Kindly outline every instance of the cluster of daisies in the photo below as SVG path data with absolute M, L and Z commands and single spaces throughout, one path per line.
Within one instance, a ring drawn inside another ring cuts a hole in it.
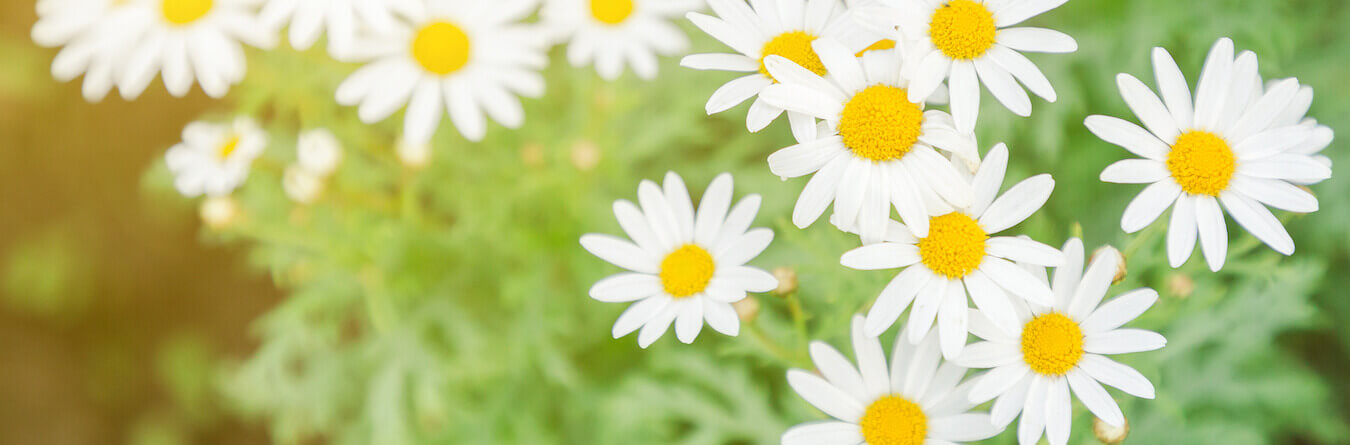
M 1157 292 L 1144 287 L 1105 299 L 1126 259 L 1108 245 L 1088 259 L 1078 238 L 1056 248 L 1024 236 L 1003 234 L 1044 206 L 1055 185 L 1047 173 L 1024 179 L 1002 192 L 1010 150 L 1000 142 L 981 155 L 974 134 L 982 86 L 1014 115 L 1031 115 L 1029 92 L 1053 103 L 1054 86 L 1023 52 L 1066 53 L 1077 50 L 1076 40 L 1056 30 L 1018 25 L 1068 0 L 708 0 L 712 15 L 690 11 L 688 19 L 731 51 L 684 56 L 683 67 L 744 73 L 711 93 L 705 111 L 718 114 L 749 100 L 747 130 L 757 133 L 783 113 L 797 142 L 768 156 L 769 170 L 784 179 L 809 176 L 792 212 L 793 225 L 806 229 L 831 208 L 830 223 L 860 237 L 862 246 L 842 254 L 841 265 L 856 270 L 900 269 L 851 328 L 856 366 L 830 346 L 816 341 L 809 350 L 817 371 L 790 370 L 786 381 L 805 400 L 833 419 L 796 426 L 782 435 L 783 444 L 945 444 L 986 439 L 999 433 L 1019 417 L 1018 442 L 1066 444 L 1072 423 L 1071 394 L 1105 425 L 1124 428 L 1126 418 L 1103 384 L 1140 398 L 1154 398 L 1154 387 L 1141 373 L 1107 356 L 1161 349 L 1167 341 L 1156 332 L 1123 327 L 1157 302 Z M 1166 252 L 1173 267 L 1182 266 L 1198 243 L 1211 270 L 1223 267 L 1228 238 L 1224 212 L 1278 253 L 1291 254 L 1295 244 L 1270 208 L 1305 213 L 1317 210 L 1317 199 L 1303 187 L 1331 177 L 1330 160 L 1318 153 L 1332 141 L 1332 131 L 1306 116 L 1313 92 L 1295 79 L 1262 80 L 1253 52 L 1235 53 L 1226 37 L 1213 45 L 1194 93 L 1167 50 L 1153 49 L 1158 95 L 1128 73 L 1117 78 L 1122 98 L 1143 126 L 1111 116 L 1088 116 L 1085 124 L 1094 134 L 1143 158 L 1117 161 L 1100 174 L 1105 182 L 1149 185 L 1125 208 L 1120 227 L 1129 234 L 1150 225 L 1172 206 Z M 673 325 L 680 342 L 694 342 L 704 323 L 725 334 L 736 335 L 740 325 L 732 304 L 777 286 L 774 275 L 745 264 L 767 248 L 774 233 L 750 226 L 761 199 L 753 194 L 733 205 L 730 175 L 717 176 L 695 208 L 683 180 L 672 171 L 661 184 L 645 180 L 638 188 L 638 203 L 616 200 L 613 211 L 628 239 L 593 233 L 580 238 L 584 249 L 627 271 L 596 282 L 589 295 L 603 302 L 631 302 L 612 328 L 616 338 L 638 331 L 638 346 L 648 347 Z M 878 337 L 892 328 L 908 308 L 888 362 Z M 970 411 L 992 400 L 988 413 Z

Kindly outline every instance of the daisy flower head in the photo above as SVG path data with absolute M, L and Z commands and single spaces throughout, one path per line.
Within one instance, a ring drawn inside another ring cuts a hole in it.
M 1083 246 L 1079 239 L 1071 239 L 1063 246 L 1064 264 L 1056 268 L 1052 285 L 1054 299 L 1051 305 L 1016 302 L 1014 313 L 1019 322 L 1013 330 L 1006 330 L 980 312 L 971 312 L 971 332 L 985 340 L 970 344 L 956 361 L 965 367 L 993 369 L 976 378 L 969 394 L 971 403 L 981 403 L 996 398 L 991 410 L 992 422 L 1000 428 L 1006 427 L 1020 412 L 1021 419 L 1018 429 L 1019 444 L 1037 444 L 1043 432 L 1052 445 L 1063 445 L 1068 441 L 1072 420 L 1070 400 L 1071 393 L 1102 421 L 1113 426 L 1122 426 L 1125 420 L 1117 404 L 1101 385 L 1108 385 L 1140 398 L 1154 398 L 1154 388 L 1147 378 L 1134 369 L 1110 359 L 1107 355 L 1157 350 L 1166 345 L 1165 337 L 1151 331 L 1120 327 L 1149 309 L 1158 299 L 1158 293 L 1148 288 L 1132 290 L 1101 304 L 1115 274 L 1121 257 L 1112 250 L 1095 256 L 1085 272 Z M 1045 269 L 1034 265 L 1040 280 L 1046 280 Z
M 244 182 L 248 175 L 251 164 L 263 151 L 267 142 L 267 134 L 247 117 L 238 117 L 230 124 L 219 124 L 199 121 L 190 123 L 184 128 L 182 135 L 183 140 L 166 151 L 165 160 L 168 168 L 174 176 L 174 187 L 186 197 L 227 195 Z
M 938 149 L 966 159 L 978 157 L 974 135 L 956 131 L 948 114 L 938 110 L 924 110 L 925 101 L 912 102 L 907 99 L 908 80 L 901 75 L 901 60 L 895 53 L 867 52 L 860 57 L 833 39 L 815 39 L 812 46 L 828 72 L 824 77 L 779 55 L 765 57 L 765 65 L 779 83 L 765 87 L 760 98 L 771 105 L 825 121 L 828 130 L 819 135 L 816 128 L 799 138 L 799 143 L 775 152 L 767 158 L 772 172 L 784 178 L 813 175 L 801 194 L 793 213 L 793 223 L 803 228 L 815 221 L 832 202 L 842 226 L 857 225 L 865 243 L 880 241 L 893 207 L 919 237 L 928 234 L 928 214 L 972 204 L 972 187 Z
M 611 332 L 616 339 L 639 329 L 638 342 L 643 349 L 662 336 L 673 322 L 679 341 L 690 343 L 697 337 L 705 320 L 714 330 L 733 337 L 739 333 L 739 320 L 731 304 L 746 298 L 747 292 L 767 292 L 777 287 L 777 279 L 765 270 L 744 265 L 763 251 L 772 242 L 773 232 L 766 228 L 749 228 L 761 203 L 759 195 L 749 195 L 731 207 L 733 179 L 725 172 L 712 180 L 695 211 L 685 184 L 677 174 L 669 172 L 662 186 L 645 179 L 638 188 L 639 206 L 622 199 L 614 203 L 614 213 L 620 225 L 632 241 L 601 234 L 585 234 L 579 241 L 586 250 L 607 262 L 631 271 L 610 276 L 595 283 L 589 292 L 591 297 L 602 302 L 634 302 L 616 321 Z
M 368 62 L 342 81 L 336 93 L 337 102 L 344 105 L 359 105 L 358 116 L 363 122 L 373 123 L 384 119 L 406 105 L 403 137 L 410 143 L 429 142 L 438 126 L 444 109 L 459 132 L 468 140 L 479 141 L 486 135 L 486 115 L 509 128 L 518 128 L 524 121 L 523 108 L 517 96 L 538 97 L 544 93 L 544 81 L 539 72 L 547 63 L 545 35 L 533 26 L 519 23 L 534 10 L 533 0 L 508 0 L 489 2 L 470 0 L 428 0 L 409 22 L 400 21 L 392 32 L 385 34 L 368 33 L 358 37 L 352 57 Z
M 1068 0 L 882 0 L 881 5 L 859 7 L 858 17 L 864 25 L 895 34 L 897 39 L 909 42 L 905 52 L 914 60 L 908 73 L 914 84 L 909 91 L 909 100 L 914 101 L 926 98 L 946 79 L 951 97 L 950 107 L 957 128 L 965 132 L 973 131 L 978 116 L 981 84 L 1002 104 L 1017 115 L 1030 116 L 1032 104 L 1023 87 L 1052 103 L 1057 97 L 1052 85 L 1040 70 L 1020 52 L 1066 53 L 1076 51 L 1078 43 L 1071 37 L 1058 31 L 1035 27 L 1014 27 L 1020 23 L 1064 4 Z
M 303 50 L 312 47 L 322 34 L 327 36 L 329 52 L 336 56 L 343 56 L 351 48 L 359 29 L 365 27 L 376 33 L 386 33 L 395 29 L 397 16 L 415 16 L 422 7 L 421 3 L 415 0 L 266 0 L 259 13 L 263 22 L 275 29 L 287 26 L 287 36 L 292 47 Z
M 913 303 L 906 328 L 910 342 L 918 342 L 935 322 L 943 356 L 949 359 L 956 358 L 964 347 L 970 327 L 967 299 L 972 300 L 979 311 L 1001 326 L 1013 331 L 1017 323 L 1013 310 L 1013 301 L 1026 300 L 1043 304 L 1052 304 L 1053 295 L 1050 288 L 1014 261 L 1046 266 L 1059 265 L 1063 259 L 1059 250 L 1029 239 L 1009 236 L 992 236 L 1025 220 L 1045 203 L 1054 188 L 1054 181 L 1047 173 L 1023 180 L 995 199 L 1006 172 L 1008 153 L 1004 144 L 997 144 L 973 175 L 974 198 L 970 206 L 929 217 L 928 235 L 920 236 L 905 224 L 891 221 L 883 241 L 845 252 L 840 264 L 857 270 L 904 269 L 882 290 L 867 315 L 865 329 L 871 335 L 879 335 L 891 326 L 903 311 Z
M 686 50 L 689 40 L 670 20 L 702 6 L 701 0 L 547 0 L 541 12 L 541 18 L 559 37 L 568 39 L 566 57 L 573 67 L 580 67 L 593 64 L 598 74 L 605 80 L 618 79 L 627 64 L 640 79 L 653 79 L 658 73 L 657 55 L 672 55 Z
M 82 95 L 88 102 L 96 102 L 104 98 L 114 85 L 126 51 L 133 42 L 122 28 L 131 15 L 127 14 L 126 2 L 117 0 L 39 0 L 36 4 L 38 19 L 31 31 L 32 40 L 42 47 L 62 47 L 53 61 L 51 70 L 54 78 L 62 83 L 83 75 Z
M 988 413 L 968 412 L 976 405 L 967 398 L 972 381 L 962 381 L 968 369 L 941 359 L 935 334 L 926 333 L 916 345 L 898 337 L 893 346 L 892 361 L 889 367 L 879 338 L 864 333 L 863 317 L 855 316 L 852 325 L 852 340 L 857 361 L 856 368 L 841 352 L 818 340 L 810 345 L 810 354 L 819 374 L 797 369 L 788 370 L 787 383 L 807 402 L 834 419 L 797 425 L 783 433 L 782 445 L 896 445 L 949 444 L 987 439 L 998 434 L 1003 429 L 994 426 Z
M 117 86 L 122 97 L 129 100 L 140 95 L 159 73 L 168 92 L 177 98 L 187 94 L 195 81 L 208 96 L 215 98 L 223 97 L 231 86 L 241 81 L 246 74 L 246 60 L 241 42 L 258 48 L 271 48 L 275 43 L 275 29 L 267 26 L 257 17 L 257 0 L 127 0 L 128 16 L 117 29 L 129 43 L 117 73 Z
M 765 63 L 769 56 L 783 57 L 819 75 L 827 74 L 827 69 L 811 43 L 820 38 L 829 38 L 842 43 L 853 52 L 857 52 L 878 41 L 879 36 L 858 27 L 838 0 L 757 0 L 747 3 L 741 0 L 709 0 L 709 5 L 716 16 L 692 12 L 686 16 L 699 28 L 731 49 L 735 53 L 710 53 L 688 55 L 681 61 L 681 65 L 693 69 L 737 72 L 746 74 L 723 85 L 712 94 L 704 108 L 708 114 L 719 113 L 758 95 L 764 88 L 777 82 Z M 783 113 L 783 109 L 768 103 L 761 97 L 753 101 L 747 114 L 747 129 L 752 132 L 759 132 Z M 815 127 L 814 119 L 806 114 L 789 112 L 788 116 L 793 132 L 801 139 Z
M 1294 212 L 1312 212 L 1318 210 L 1317 198 L 1293 184 L 1318 182 L 1331 176 L 1330 167 L 1309 155 L 1329 143 L 1332 135 L 1329 129 L 1301 121 L 1312 91 L 1303 94 L 1297 80 L 1285 79 L 1264 90 L 1257 72 L 1257 56 L 1248 50 L 1235 58 L 1232 40 L 1223 37 L 1211 49 L 1198 82 L 1194 102 L 1184 76 L 1168 52 L 1158 47 L 1153 50 L 1153 64 L 1161 99 L 1136 77 L 1122 73 L 1116 77 L 1123 99 L 1144 127 L 1112 116 L 1090 115 L 1084 123 L 1094 134 L 1143 158 L 1118 161 L 1100 173 L 1105 182 L 1149 185 L 1125 208 L 1120 227 L 1131 234 L 1153 223 L 1169 207 L 1173 208 L 1167 236 L 1168 257 L 1172 267 L 1178 267 L 1190 257 L 1198 240 L 1210 270 L 1221 270 L 1227 253 L 1228 236 L 1223 209 L 1254 236 L 1278 252 L 1289 256 L 1295 250 L 1293 239 L 1266 206 Z

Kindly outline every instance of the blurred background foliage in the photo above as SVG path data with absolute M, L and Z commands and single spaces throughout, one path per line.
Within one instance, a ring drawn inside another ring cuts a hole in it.
M 805 180 L 781 181 L 769 173 L 763 158 L 792 141 L 783 121 L 754 136 L 744 130 L 744 105 L 718 116 L 705 117 L 702 103 L 731 74 L 685 70 L 667 58 L 656 81 L 601 82 L 590 70 L 569 68 L 555 49 L 545 98 L 525 101 L 528 121 L 519 132 L 493 127 L 484 143 L 468 143 L 443 122 L 427 167 L 406 169 L 393 153 L 401 119 L 365 126 L 331 94 L 353 66 L 334 62 L 320 51 L 251 51 L 248 78 L 222 102 L 169 98 L 157 87 L 135 102 L 82 103 L 75 84 L 56 84 L 46 72 L 54 51 L 34 47 L 26 36 L 35 17 L 28 2 L 8 2 L 0 19 L 0 198 L 0 401 L 0 443 L 173 445 L 191 443 L 383 444 L 613 443 L 774 444 L 785 427 L 823 417 L 786 388 L 785 368 L 808 367 L 806 343 L 819 338 L 847 351 L 848 318 L 868 305 L 892 274 L 839 267 L 838 256 L 858 242 L 823 222 L 801 231 L 788 218 Z M 1337 130 L 1350 128 L 1349 2 L 1336 0 L 1076 0 L 1033 22 L 1068 32 L 1080 41 L 1075 55 L 1031 55 L 1057 87 L 1058 103 L 1037 102 L 1031 119 L 1014 117 L 985 94 L 978 133 L 983 147 L 1006 141 L 1013 152 L 1007 184 L 1046 171 L 1059 185 L 1045 209 L 1016 229 L 1055 246 L 1080 232 L 1089 248 L 1111 243 L 1127 253 L 1129 275 L 1112 293 L 1149 285 L 1164 298 L 1134 325 L 1162 332 L 1170 341 L 1164 350 L 1122 357 L 1156 383 L 1157 400 L 1137 400 L 1113 391 L 1132 425 L 1128 443 L 1335 444 L 1350 442 L 1350 297 L 1350 227 L 1350 179 L 1342 174 L 1314 187 L 1322 209 L 1313 215 L 1282 215 L 1299 247 L 1294 257 L 1279 256 L 1236 229 L 1225 270 L 1210 274 L 1198 258 L 1174 271 L 1165 264 L 1161 224 L 1131 237 L 1119 231 L 1118 216 L 1138 188 L 1098 182 L 1100 169 L 1128 154 L 1095 138 L 1081 124 L 1087 114 L 1129 115 L 1113 84 L 1118 71 L 1151 80 L 1150 47 L 1168 47 L 1193 83 L 1207 48 L 1222 35 L 1259 54 L 1264 77 L 1297 77 L 1318 93 L 1310 115 Z M 737 196 L 764 195 L 757 225 L 774 228 L 777 240 L 754 265 L 793 270 L 801 286 L 794 293 L 752 295 L 757 311 L 736 339 L 707 332 L 693 345 L 680 345 L 670 334 L 645 352 L 630 338 L 611 340 L 608 329 L 623 306 L 598 303 L 585 296 L 590 283 L 617 270 L 578 248 L 582 232 L 620 233 L 609 207 L 615 199 L 634 199 L 637 182 L 671 170 L 683 175 L 696 197 L 720 171 L 735 173 Z M 197 228 L 195 204 L 173 193 L 160 157 L 189 119 L 227 119 L 236 113 L 256 116 L 271 133 L 271 144 L 235 197 L 242 213 L 222 229 Z M 294 205 L 281 190 L 281 170 L 295 158 L 295 134 L 314 126 L 330 128 L 345 144 L 345 161 L 314 205 Z M 1090 414 L 1078 406 L 1072 443 L 1094 443 Z M 698 52 L 722 49 L 687 25 Z M 1326 151 L 1341 166 L 1350 162 L 1341 142 Z M 790 314 L 799 304 L 807 318 L 798 326 Z M 987 443 L 1014 444 L 1012 430 Z

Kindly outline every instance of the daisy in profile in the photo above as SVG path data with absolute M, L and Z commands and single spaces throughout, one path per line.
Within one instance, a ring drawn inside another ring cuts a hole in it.
M 914 61 L 907 75 L 913 79 L 913 87 L 908 90 L 909 100 L 914 103 L 927 97 L 946 79 L 950 91 L 951 109 L 957 128 L 965 132 L 973 131 L 978 115 L 981 83 L 1002 104 L 1017 115 L 1030 116 L 1032 103 L 1019 82 L 1033 93 L 1053 103 L 1057 97 L 1053 87 L 1040 70 L 1019 52 L 1067 53 L 1077 50 L 1076 40 L 1063 33 L 1045 28 L 1013 26 L 1064 4 L 1068 0 L 882 0 L 878 6 L 860 6 L 856 15 L 863 24 L 882 31 L 900 30 L 896 38 L 910 43 L 905 52 Z
M 568 39 L 566 54 L 569 61 L 575 68 L 593 64 L 597 72 L 605 80 L 615 80 L 621 75 L 627 64 L 640 79 L 653 79 L 658 71 L 657 55 L 672 55 L 687 50 L 689 39 L 670 21 L 701 6 L 702 0 L 547 0 L 541 11 L 542 21 L 561 37 Z
M 1037 444 L 1043 432 L 1052 445 L 1063 445 L 1068 442 L 1072 418 L 1070 398 L 1071 393 L 1103 422 L 1120 428 L 1125 421 L 1119 407 L 1101 384 L 1113 386 L 1131 395 L 1150 399 L 1154 397 L 1154 387 L 1142 374 L 1130 367 L 1111 360 L 1107 355 L 1157 350 L 1166 344 L 1165 337 L 1150 331 L 1121 327 L 1147 310 L 1157 301 L 1158 293 L 1147 288 L 1133 290 L 1101 304 L 1116 272 L 1121 256 L 1111 250 L 1095 256 L 1085 273 L 1083 269 L 1083 248 L 1080 239 L 1071 239 L 1064 246 L 1065 265 L 1056 268 L 1053 279 L 1054 303 L 1049 305 L 1017 303 L 1015 314 L 1020 322 L 1013 331 L 1004 329 L 977 312 L 971 314 L 971 332 L 987 341 L 970 344 L 957 361 L 962 366 L 993 369 L 975 378 L 969 393 L 971 403 L 981 403 L 998 397 L 991 410 L 992 422 L 1002 430 L 1020 413 L 1021 419 L 1018 430 L 1019 444 Z M 1039 279 L 1046 279 L 1043 267 L 1039 269 Z
M 816 39 L 824 37 L 841 42 L 854 54 L 877 42 L 880 36 L 858 27 L 837 0 L 769 0 L 746 3 L 740 0 L 710 0 L 709 4 L 716 17 L 694 12 L 686 16 L 699 28 L 731 49 L 735 53 L 710 53 L 688 55 L 681 61 L 681 65 L 693 69 L 737 72 L 747 74 L 726 83 L 712 94 L 705 107 L 708 114 L 719 113 L 758 95 L 764 88 L 777 82 L 764 61 L 770 56 L 780 56 L 818 75 L 826 75 L 827 69 L 811 45 Z M 747 115 L 747 126 L 750 132 L 758 132 L 783 113 L 783 109 L 758 98 L 752 102 Z M 814 120 L 807 114 L 788 112 L 793 133 L 801 140 L 816 126 Z
M 261 20 L 275 30 L 288 25 L 287 34 L 291 46 L 301 50 L 311 48 L 321 35 L 326 34 L 330 53 L 340 57 L 351 49 L 359 28 L 366 27 L 377 33 L 387 33 L 396 28 L 396 14 L 406 16 L 416 16 L 424 6 L 416 0 L 267 0 L 260 12 Z
M 404 137 L 409 143 L 424 143 L 431 139 L 445 109 L 455 126 L 466 139 L 477 142 L 486 135 L 485 114 L 508 128 L 518 128 L 525 118 L 518 96 L 539 97 L 544 91 L 544 81 L 539 72 L 547 63 L 545 36 L 539 30 L 519 22 L 533 12 L 533 0 L 506 0 L 495 2 L 468 0 L 428 0 L 410 24 L 401 21 L 389 34 L 368 34 L 358 38 L 356 58 L 369 61 L 341 83 L 336 93 L 337 102 L 344 105 L 359 105 L 358 116 L 363 122 L 372 123 L 382 120 L 405 106 Z
M 799 135 L 799 144 L 779 150 L 767 158 L 774 174 L 784 178 L 813 175 L 799 198 L 793 213 L 793 223 L 803 228 L 815 221 L 832 202 L 841 226 L 857 225 L 865 243 L 880 241 L 893 206 L 918 237 L 928 235 L 928 214 L 972 204 L 972 188 L 938 149 L 966 159 L 978 159 L 974 136 L 956 131 L 948 114 L 938 110 L 924 110 L 925 102 L 909 102 L 906 88 L 911 84 L 900 74 L 901 62 L 895 54 L 868 52 L 859 57 L 834 39 L 815 39 L 811 46 L 829 72 L 824 76 L 777 55 L 765 57 L 765 66 L 779 83 L 765 87 L 760 99 L 779 108 L 824 120 L 830 130 L 823 134 Z
M 183 129 L 182 141 L 169 149 L 165 156 L 166 165 L 173 175 L 175 188 L 186 197 L 227 195 L 243 183 L 247 177 L 252 163 L 263 151 L 267 142 L 267 134 L 249 118 L 239 117 L 229 124 L 219 124 L 197 121 L 189 124 Z
M 913 303 L 907 327 L 909 341 L 917 343 L 936 321 L 942 354 L 950 360 L 960 355 L 970 327 L 967 298 L 972 300 L 979 311 L 1000 326 L 1012 332 L 1017 324 L 1013 309 L 1014 301 L 1026 300 L 1047 305 L 1054 301 L 1049 287 L 1015 262 L 1046 266 L 1057 266 L 1064 259 L 1059 250 L 1029 239 L 1009 236 L 990 236 L 1024 221 L 1044 204 L 1053 190 L 1054 180 L 1046 173 L 1019 182 L 996 199 L 1006 171 L 1008 151 L 1002 143 L 992 149 L 973 177 L 974 198 L 970 206 L 930 217 L 927 236 L 916 235 L 907 225 L 892 221 L 882 242 L 857 248 L 843 254 L 841 265 L 860 270 L 904 268 L 881 292 L 868 313 L 865 328 L 869 335 L 879 335 L 891 326 L 903 311 Z
M 1291 183 L 1312 183 L 1331 177 L 1330 168 L 1307 153 L 1330 142 L 1330 129 L 1297 122 L 1305 111 L 1300 95 L 1296 79 L 1285 79 L 1262 91 L 1255 54 L 1249 51 L 1234 58 L 1233 41 L 1223 37 L 1212 47 L 1200 76 L 1194 99 L 1183 75 L 1167 50 L 1155 48 L 1153 54 L 1154 69 L 1162 99 L 1129 73 L 1116 76 L 1122 97 L 1144 127 L 1118 118 L 1096 115 L 1086 118 L 1086 127 L 1107 142 L 1120 146 L 1143 159 L 1127 159 L 1108 166 L 1100 176 L 1105 183 L 1150 184 L 1125 208 L 1120 227 L 1131 234 L 1153 223 L 1168 208 L 1173 207 L 1167 241 L 1168 258 L 1173 268 L 1182 265 L 1191 255 L 1197 240 L 1211 270 L 1221 270 L 1227 253 L 1228 233 L 1222 208 L 1255 237 L 1286 256 L 1295 249 L 1293 239 L 1266 206 L 1294 212 L 1312 212 L 1318 210 L 1318 199 Z
M 631 271 L 617 274 L 598 281 L 590 290 L 590 297 L 603 302 L 634 302 L 616 321 L 611 332 L 616 339 L 639 329 L 638 342 L 643 349 L 662 336 L 673 322 L 679 341 L 690 343 L 697 337 L 705 320 L 714 330 L 730 336 L 739 335 L 739 320 L 731 304 L 745 298 L 748 292 L 766 292 L 777 287 L 777 280 L 768 272 L 745 264 L 763 251 L 773 239 L 772 230 L 765 228 L 749 228 L 759 208 L 760 196 L 750 195 L 731 207 L 733 178 L 725 173 L 713 179 L 695 211 L 685 184 L 679 176 L 672 172 L 666 174 L 663 187 L 645 179 L 638 188 L 639 206 L 625 200 L 615 201 L 614 211 L 620 225 L 632 241 L 601 234 L 585 234 L 579 241 L 586 250 L 610 263 Z
M 38 19 L 31 31 L 32 40 L 42 47 L 63 47 L 52 62 L 52 75 L 58 81 L 67 82 L 83 74 L 82 96 L 89 102 L 96 102 L 104 98 L 115 84 L 117 74 L 126 51 L 134 41 L 122 30 L 129 25 L 126 2 L 117 0 L 39 0 L 36 4 Z
M 852 340 L 858 365 L 854 367 L 842 353 L 822 342 L 812 342 L 809 353 L 820 374 L 798 369 L 788 370 L 787 382 L 802 398 L 834 419 L 797 425 L 783 433 L 782 445 L 927 445 L 950 444 L 987 439 L 1000 433 L 1003 429 L 993 425 L 987 413 L 968 412 L 976 405 L 967 399 L 971 381 L 963 381 L 967 368 L 941 360 L 935 334 L 925 334 L 917 344 L 896 338 L 889 367 L 879 338 L 864 333 L 862 316 L 855 316 L 852 325 Z
M 140 95 L 156 76 L 160 74 L 168 92 L 177 98 L 187 94 L 195 81 L 209 97 L 218 98 L 224 96 L 231 86 L 241 81 L 246 73 L 245 56 L 240 42 L 260 48 L 271 48 L 275 42 L 275 29 L 264 25 L 257 17 L 255 0 L 127 0 L 130 16 L 117 32 L 132 40 L 118 73 L 117 84 L 122 97 L 129 100 Z

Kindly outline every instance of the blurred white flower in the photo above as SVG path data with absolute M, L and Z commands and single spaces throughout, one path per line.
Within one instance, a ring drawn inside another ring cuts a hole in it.
M 534 2 L 530 0 L 503 0 L 487 2 L 475 0 L 427 0 L 424 9 L 410 18 L 412 24 L 401 22 L 389 33 L 359 35 L 353 55 L 355 59 L 369 61 L 342 82 L 336 93 L 337 102 L 344 105 L 359 105 L 358 116 L 366 124 L 380 121 L 406 105 L 403 136 L 413 143 L 429 142 L 439 124 L 443 110 L 447 110 L 453 124 L 465 138 L 476 142 L 484 137 L 487 129 L 484 113 L 508 128 L 518 128 L 524 121 L 524 112 L 517 96 L 538 97 L 544 92 L 544 81 L 539 72 L 548 62 L 545 52 L 548 40 L 540 28 L 520 22 L 534 11 Z
M 238 218 L 240 212 L 237 201 L 232 197 L 228 195 L 222 196 L 214 196 L 208 197 L 201 202 L 198 210 L 199 216 L 207 226 L 213 229 L 219 229 L 224 228 L 234 223 Z
M 240 117 L 230 124 L 221 124 L 202 122 L 192 122 L 185 127 L 182 134 L 183 141 L 170 148 L 165 155 L 166 164 L 174 176 L 174 186 L 183 196 L 194 197 L 204 194 L 214 196 L 228 195 L 247 178 L 252 162 L 264 151 L 267 135 L 250 118 Z
M 420 169 L 425 167 L 430 161 L 432 152 L 430 143 L 424 142 L 410 142 L 402 138 L 400 138 L 395 145 L 396 154 L 401 163 L 406 167 L 412 169 Z
M 1021 420 L 1018 429 L 1019 444 L 1037 444 L 1043 432 L 1051 445 L 1063 445 L 1068 442 L 1072 421 L 1071 393 L 1101 421 L 1116 427 L 1124 427 L 1125 420 L 1120 408 L 1102 384 L 1110 385 L 1137 397 L 1152 399 L 1155 393 L 1153 385 L 1136 370 L 1105 357 L 1111 355 L 1155 350 L 1164 347 L 1167 339 L 1152 331 L 1120 327 L 1146 311 L 1158 300 L 1158 293 L 1148 288 L 1132 290 L 1102 304 L 1121 258 L 1118 254 L 1097 255 L 1084 272 L 1084 253 L 1081 241 L 1075 238 L 1068 241 L 1063 248 L 1064 264 L 1056 269 L 1052 286 L 1054 299 L 1051 305 L 1017 302 L 1012 309 L 1020 322 L 1011 330 L 992 321 L 980 312 L 971 311 L 971 332 L 987 341 L 970 344 L 956 361 L 965 367 L 993 369 L 975 378 L 969 395 L 971 403 L 982 403 L 998 397 L 991 410 L 993 425 L 1005 428 L 1020 412 Z M 1045 269 L 1034 265 L 1023 265 L 1043 282 L 1047 280 Z
M 324 178 L 297 165 L 291 165 L 286 168 L 283 174 L 282 183 L 285 193 L 294 201 L 301 204 L 308 204 L 314 202 L 322 193 L 324 186 Z
M 396 27 L 397 15 L 416 16 L 423 7 L 421 2 L 414 0 L 267 0 L 260 12 L 261 19 L 267 26 L 277 28 L 288 25 L 288 35 L 291 46 L 298 49 L 308 49 L 326 32 L 329 53 L 340 59 L 351 51 L 358 29 L 367 28 L 376 33 L 388 33 Z
M 1194 98 L 1180 69 L 1166 49 L 1154 48 L 1153 63 L 1161 98 L 1129 73 L 1116 76 L 1121 95 L 1144 127 L 1114 117 L 1094 115 L 1085 119 L 1087 128 L 1102 139 L 1143 158 L 1118 161 L 1102 171 L 1101 181 L 1128 184 L 1149 184 L 1124 210 L 1120 227 L 1131 234 L 1155 222 L 1166 209 L 1172 208 L 1167 243 L 1169 263 L 1177 268 L 1192 256 L 1197 240 L 1211 270 L 1221 270 L 1226 258 L 1229 237 L 1223 210 L 1247 231 L 1282 255 L 1294 253 L 1295 241 L 1267 207 L 1308 214 L 1319 209 L 1318 198 L 1294 184 L 1314 183 L 1331 177 L 1331 168 L 1313 155 L 1333 139 L 1331 129 L 1303 119 L 1311 99 L 1311 90 L 1302 90 L 1296 79 L 1286 79 L 1263 91 L 1255 54 L 1247 50 L 1235 58 L 1232 40 L 1223 37 L 1214 44 L 1201 71 Z
M 651 79 L 655 77 L 658 69 L 657 55 L 671 55 L 684 51 L 688 45 L 688 38 L 670 20 L 702 6 L 702 0 L 547 0 L 541 12 L 542 21 L 558 39 L 567 39 L 567 60 L 576 67 L 593 64 L 598 74 L 606 80 L 617 79 L 622 73 L 625 65 L 629 65 L 640 79 Z
M 649 180 L 643 180 L 638 189 L 640 208 L 627 200 L 615 201 L 614 212 L 620 226 L 633 241 L 602 234 L 584 234 L 579 241 L 587 251 L 610 263 L 631 271 L 608 276 L 594 284 L 589 293 L 592 298 L 604 302 L 634 302 L 616 321 L 611 332 L 616 339 L 639 329 L 638 344 L 644 349 L 663 335 L 673 322 L 678 340 L 689 344 L 697 337 L 705 321 L 715 330 L 727 335 L 738 336 L 740 323 L 732 304 L 747 298 L 747 292 L 767 292 L 777 287 L 777 280 L 768 272 L 744 264 L 764 251 L 773 239 L 773 232 L 766 228 L 749 228 L 759 208 L 760 196 L 751 194 L 731 208 L 733 179 L 730 174 L 721 174 L 708 186 L 696 212 L 684 182 L 676 173 L 666 174 L 663 186 Z
M 343 155 L 341 142 L 328 129 L 318 128 L 301 132 L 298 137 L 297 146 L 297 164 L 311 174 L 324 177 L 332 174 L 342 161 Z
M 856 367 L 838 350 L 822 342 L 812 342 L 808 351 L 819 373 L 793 368 L 787 372 L 788 383 L 800 397 L 834 419 L 797 425 L 783 433 L 781 445 L 952 445 L 963 442 L 983 440 L 997 435 L 1003 429 L 990 422 L 990 414 L 969 411 L 977 405 L 969 401 L 967 395 L 973 383 L 964 379 L 968 369 L 940 358 L 936 333 L 926 332 L 916 345 L 900 337 L 895 340 L 889 367 L 883 347 L 878 338 L 864 333 L 863 316 L 854 316 L 851 329 Z
M 38 19 L 31 31 L 31 37 L 39 46 L 50 47 L 64 46 L 53 60 L 51 69 L 53 78 L 64 83 L 84 74 L 82 93 L 86 101 L 95 102 L 102 100 L 114 85 L 128 49 L 134 42 L 134 30 L 128 30 L 133 14 L 128 13 L 127 2 L 122 0 L 39 0 L 36 4 Z

